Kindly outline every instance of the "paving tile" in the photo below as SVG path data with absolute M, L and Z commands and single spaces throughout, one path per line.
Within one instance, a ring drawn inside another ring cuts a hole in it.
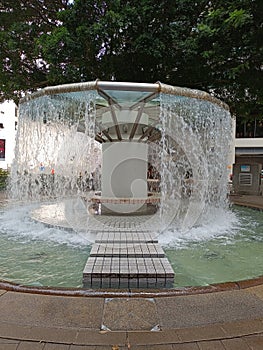
M 178 328 L 220 323 L 243 320 L 251 320 L 263 317 L 263 301 L 243 291 L 229 291 L 225 292 L 222 292 L 172 297 L 160 298 L 156 298 L 156 303 L 162 328 Z
M 243 340 L 240 338 L 235 338 L 231 339 L 228 339 L 222 340 L 222 344 L 223 344 L 226 350 L 251 350 L 244 340 Z
M 25 341 L 21 341 L 17 349 L 18 350 L 43 350 L 45 345 L 43 342 L 39 342 Z
M 16 340 L 14 340 L 2 337 L 0 339 L 0 344 L 9 344 L 7 343 L 14 344 L 18 344 L 19 342 L 19 340 L 14 339 Z
M 131 349 L 133 349 L 133 344 L 135 344 L 139 346 L 146 345 L 150 346 L 153 345 L 163 345 L 179 343 L 181 342 L 176 331 L 174 330 L 166 330 L 164 331 L 160 331 L 138 332 L 128 332 L 128 338 L 131 345 Z
M 10 343 L 4 344 L 0 343 L 0 350 L 17 350 L 17 345 L 19 344 Z
M 221 325 L 208 325 L 206 326 L 189 328 L 185 328 L 177 329 L 177 332 L 178 336 L 182 342 L 197 341 L 205 340 L 209 340 L 221 338 L 225 338 L 226 335 L 224 331 L 220 326 Z
M 174 344 L 173 346 L 173 350 L 199 350 L 197 343 L 186 343 L 182 344 Z
M 87 346 L 83 345 L 71 345 L 69 349 L 70 350 L 98 350 L 98 347 L 94 345 L 95 346 L 90 345 L 92 346 L 88 345 Z
M 15 340 L 0 338 L 0 350 L 10 350 L 17 349 L 17 347 L 19 344 L 19 340 Z
M 74 343 L 79 329 L 61 328 L 35 327 L 33 326 L 20 326 L 12 324 L 0 323 L 0 336 L 6 338 L 14 339 L 18 339 L 26 341 L 31 340 L 37 342 L 37 341 L 56 342 L 61 343 L 65 342 L 70 343 Z
M 251 349 L 252 350 L 262 350 L 263 348 L 263 332 L 262 334 L 256 335 L 247 336 L 242 338 L 249 346 Z
M 103 331 L 97 332 L 99 331 L 94 331 L 82 329 L 80 329 L 76 338 L 75 343 L 77 345 L 85 345 L 89 344 L 91 346 L 95 346 L 114 344 L 125 345 L 127 340 L 127 337 L 126 332 L 119 332 Z
M 157 345 L 153 345 L 147 346 L 147 345 L 145 346 L 146 350 L 174 350 L 174 348 L 172 344 L 159 344 Z M 132 349 L 134 348 L 133 346 Z
M 29 325 L 53 327 L 83 327 L 100 329 L 104 302 L 104 298 L 91 298 L 65 297 L 22 293 L 14 292 L 8 292 L 0 297 L 0 320 L 10 323 L 22 325 Z
M 106 299 L 104 307 L 103 319 L 102 323 L 108 328 L 113 331 L 125 330 L 150 330 L 156 326 L 159 322 L 156 311 L 156 307 L 154 299 L 128 298 L 115 298 L 113 299 Z
M 0 322 L 0 336 L 4 338 L 24 339 L 28 339 L 31 333 L 31 326 L 18 326 L 20 325 L 9 323 L 11 324 L 4 322 Z M 1 340 L 0 342 L 1 344 Z
M 46 343 L 44 349 L 42 350 L 68 350 L 70 349 L 70 345 L 60 344 L 56 344 Z
M 233 322 L 229 323 L 227 322 L 221 325 L 222 328 L 225 332 L 228 337 L 233 337 L 242 336 L 254 333 L 258 333 L 263 332 L 263 320 L 247 320 L 243 321 Z
M 116 350 L 114 349 L 119 350 L 125 350 L 128 348 L 125 346 L 120 346 L 116 345 L 118 346 L 114 348 L 112 345 L 105 345 L 103 346 L 98 346 L 97 345 L 96 350 L 112 350 L 112 349 Z M 132 350 L 137 350 L 133 348 Z M 142 349 L 140 350 L 144 350 L 146 349 Z
M 37 341 L 38 340 L 47 342 L 62 343 L 70 343 L 68 344 L 74 343 L 77 337 L 78 331 L 77 329 L 57 328 L 36 327 L 32 327 L 31 329 L 30 336 L 29 334 L 30 339 Z
M 6 293 L 6 290 L 0 290 L 0 296 Z
M 199 350 L 226 350 L 221 341 L 219 340 L 213 340 L 211 341 L 205 341 L 199 342 L 197 343 L 199 348 Z

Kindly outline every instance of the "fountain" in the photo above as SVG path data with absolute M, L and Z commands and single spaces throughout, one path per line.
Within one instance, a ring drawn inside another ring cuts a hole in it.
M 145 84 L 95 81 L 90 82 L 49 87 L 27 96 L 21 100 L 15 160 L 12 169 L 10 185 L 10 197 L 14 204 L 23 203 L 18 215 L 26 210 L 27 224 L 35 225 L 34 238 L 38 239 L 44 229 L 52 241 L 55 235 L 65 243 L 68 239 L 80 251 L 81 263 L 85 267 L 85 259 L 89 256 L 83 275 L 84 287 L 129 287 L 171 287 L 175 275 L 159 243 L 166 247 L 166 253 L 176 273 L 174 284 L 179 276 L 176 260 L 177 251 L 172 247 L 194 235 L 204 241 L 217 237 L 221 238 L 239 224 L 235 215 L 228 211 L 227 190 L 227 162 L 232 133 L 232 121 L 227 105 L 205 92 L 170 86 L 161 83 Z M 32 263 L 45 259 L 45 247 L 37 253 L 36 245 L 32 243 Z M 206 259 L 219 259 L 220 253 L 207 251 L 204 247 Z M 182 281 L 182 285 L 205 283 L 197 280 Z M 228 219 L 214 228 L 210 225 L 220 220 Z M 110 260 L 111 268 L 108 272 L 104 269 Z M 6 230 L 6 221 L 2 220 L 2 230 Z M 147 258 L 153 264 L 140 263 Z M 160 278 L 158 274 L 157 265 L 161 267 Z M 127 271 L 127 266 L 132 266 L 132 270 Z M 5 220 L 10 214 L 4 213 Z M 66 269 L 66 260 L 62 265 Z

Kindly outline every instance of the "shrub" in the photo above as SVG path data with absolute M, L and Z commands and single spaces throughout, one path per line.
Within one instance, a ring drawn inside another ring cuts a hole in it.
M 6 170 L 0 168 L 0 190 L 2 190 L 6 189 L 8 177 L 9 176 L 9 172 Z

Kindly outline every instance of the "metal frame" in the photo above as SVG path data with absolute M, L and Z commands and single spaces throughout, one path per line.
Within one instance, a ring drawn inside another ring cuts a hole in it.
M 24 103 L 31 100 L 42 96 L 62 93 L 71 92 L 83 91 L 96 90 L 109 90 L 132 91 L 142 91 L 152 93 L 161 93 L 194 98 L 208 101 L 221 107 L 229 111 L 229 106 L 225 103 L 206 92 L 203 91 L 180 87 L 176 87 L 158 82 L 153 84 L 147 83 L 135 83 L 125 82 L 105 81 L 95 80 L 97 81 L 85 82 L 81 83 L 67 84 L 55 86 L 47 87 L 36 92 L 31 94 L 27 95 L 20 100 L 20 104 Z
M 134 111 L 138 107 L 136 118 L 132 126 L 128 140 L 133 141 L 135 135 L 141 119 L 144 109 L 146 103 L 152 100 L 161 93 L 169 95 L 174 95 L 208 101 L 219 106 L 229 111 L 229 106 L 204 91 L 194 90 L 186 88 L 170 86 L 159 82 L 153 84 L 147 83 L 121 82 L 96 80 L 95 81 L 73 84 L 69 84 L 47 87 L 32 94 L 26 96 L 20 100 L 20 104 L 47 95 L 56 95 L 65 93 L 87 91 L 95 91 L 108 102 L 108 106 L 111 116 L 117 138 L 118 139 L 113 139 L 110 135 L 108 130 L 100 127 L 99 133 L 97 133 L 95 139 L 99 142 L 103 143 L 109 141 L 109 142 L 122 141 L 123 137 L 116 115 L 116 109 L 120 110 L 124 109 L 122 105 L 106 91 L 138 91 L 149 93 L 145 96 L 143 96 L 127 108 Z M 153 122 L 143 133 L 137 141 L 140 142 L 153 142 L 161 138 L 156 128 L 157 122 Z

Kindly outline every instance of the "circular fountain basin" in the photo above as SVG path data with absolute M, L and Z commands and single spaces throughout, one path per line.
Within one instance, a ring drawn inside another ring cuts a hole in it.
M 263 238 L 262 226 L 263 222 L 262 213 L 251 209 L 235 207 L 230 211 L 212 219 L 213 225 L 209 221 L 201 227 L 193 229 L 183 235 L 178 232 L 176 238 L 172 229 L 158 235 L 158 239 L 175 271 L 175 281 L 174 288 L 184 290 L 190 286 L 201 288 L 219 283 L 233 282 L 239 280 L 247 280 L 262 275 L 263 258 L 262 254 Z M 0 266 L 2 279 L 27 286 L 44 287 L 82 288 L 82 271 L 90 251 L 94 234 L 88 230 L 63 229 L 32 220 L 30 213 L 35 209 L 35 205 L 25 206 L 6 207 L 1 209 L 0 240 Z M 218 229 L 217 223 L 224 219 L 226 223 L 225 227 Z M 122 218 L 116 218 L 116 222 L 121 222 Z M 142 215 L 139 220 L 146 219 Z
M 16 156 L 12 169 L 10 189 L 11 197 L 16 203 L 13 207 L 6 207 L 1 214 L 0 228 L 4 261 L 0 263 L 4 279 L 25 285 L 81 288 L 83 268 L 96 235 L 100 230 L 154 232 L 164 249 L 176 273 L 174 288 L 184 289 L 188 286 L 207 286 L 228 281 L 243 280 L 261 275 L 262 258 L 257 249 L 261 244 L 262 233 L 257 231 L 262 219 L 250 217 L 251 213 L 228 210 L 227 196 L 228 154 L 232 136 L 232 120 L 228 106 L 205 92 L 161 84 L 143 84 L 94 81 L 83 83 L 49 87 L 27 96 L 21 100 L 19 112 L 20 119 L 17 139 Z M 113 210 L 115 215 L 95 215 L 81 198 L 92 191 L 101 191 L 102 197 L 92 196 L 91 205 L 100 205 L 102 214 Z M 144 208 L 153 205 L 158 209 L 152 213 L 144 212 Z M 147 195 L 150 191 L 160 192 L 161 198 Z M 246 225 L 247 216 L 249 222 L 256 222 L 256 226 Z M 253 254 L 246 256 L 249 247 L 253 247 Z M 136 215 L 142 211 L 147 215 Z M 240 242 L 245 242 L 244 250 Z

